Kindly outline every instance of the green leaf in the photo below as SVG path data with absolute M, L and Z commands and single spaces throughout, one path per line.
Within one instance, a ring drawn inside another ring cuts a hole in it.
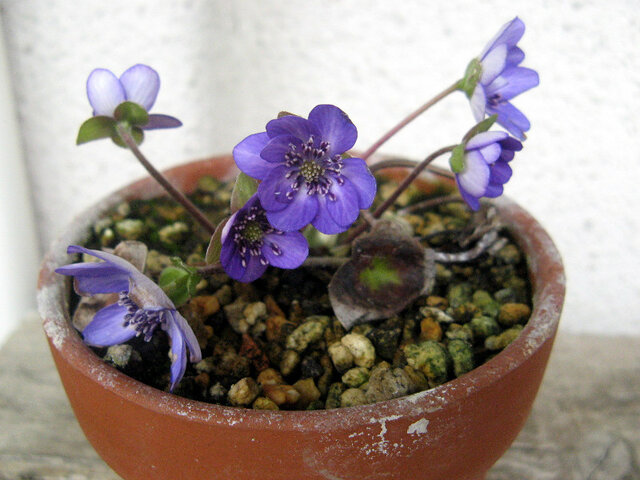
M 236 181 L 231 194 L 231 204 L 230 208 L 232 213 L 234 213 L 245 205 L 250 198 L 254 195 L 258 188 L 258 184 L 256 180 L 241 172 L 236 179 Z
M 221 237 L 223 229 L 229 219 L 230 218 L 226 218 L 218 224 L 210 240 L 206 253 L 205 260 L 207 264 L 219 262 L 222 245 Z
M 465 164 L 464 160 L 465 150 L 465 143 L 456 146 L 452 151 L 451 157 L 450 157 L 449 161 L 451 168 L 454 173 L 459 173 L 463 171 Z
M 377 221 L 371 232 L 356 239 L 353 246 L 351 258 L 337 270 L 328 287 L 329 298 L 335 314 L 343 326 L 348 329 L 356 324 L 383 318 L 388 318 L 399 312 L 418 296 L 426 294 L 433 288 L 435 277 L 434 251 L 423 248 L 419 241 L 405 231 L 406 226 L 390 218 Z
M 143 126 L 147 124 L 149 120 L 148 112 L 143 107 L 136 103 L 128 101 L 119 104 L 114 113 L 114 118 L 119 122 L 125 123 L 134 126 Z
M 393 287 L 401 283 L 400 272 L 391 263 L 389 257 L 374 257 L 368 267 L 362 270 L 359 275 L 359 281 L 371 291 L 377 291 Z
M 137 145 L 139 145 L 143 142 L 144 138 L 144 134 L 143 130 L 137 127 L 132 127 L 129 132 L 132 137 Z M 129 148 L 120 137 L 117 132 L 114 132 L 113 136 L 111 137 L 113 142 L 117 145 L 124 148 Z
M 116 122 L 113 118 L 106 116 L 95 116 L 83 122 L 78 132 L 76 143 L 79 145 L 90 141 L 112 137 L 115 132 L 115 126 Z
M 470 129 L 463 137 L 463 143 L 467 143 L 471 138 L 479 133 L 485 132 L 489 130 L 497 120 L 497 114 L 495 114 L 483 120 Z
M 195 293 L 196 286 L 200 282 L 201 278 L 198 274 L 196 269 L 187 265 L 175 256 L 172 261 L 175 265 L 166 267 L 161 273 L 158 282 L 158 284 L 177 307 L 187 302 Z
M 471 98 L 479 80 L 482 74 L 482 64 L 478 58 L 473 58 L 466 68 L 465 74 L 459 85 L 459 89 L 463 91 L 467 96 L 469 98 Z

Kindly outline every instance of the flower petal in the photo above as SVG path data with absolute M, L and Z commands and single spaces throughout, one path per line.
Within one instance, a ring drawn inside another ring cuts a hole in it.
M 144 130 L 175 128 L 182 126 L 182 122 L 176 118 L 168 115 L 158 114 L 150 114 L 149 117 L 149 122 L 145 125 L 141 127 Z
M 279 136 L 272 138 L 262 150 L 260 154 L 261 158 L 271 163 L 285 163 L 285 155 L 294 149 L 301 152 L 302 147 L 302 143 L 299 138 L 291 135 L 279 135 Z
M 486 85 L 492 82 L 496 77 L 502 73 L 506 65 L 507 53 L 507 45 L 498 45 L 488 53 L 482 61 L 482 73 L 480 79 L 480 83 Z
M 238 281 L 244 275 L 246 267 L 242 265 L 241 258 L 233 240 L 229 239 L 222 244 L 220 260 L 223 267 L 228 276 Z
M 534 70 L 523 67 L 508 68 L 503 72 L 499 80 L 494 87 L 493 83 L 487 87 L 488 96 L 491 97 L 494 92 L 499 93 L 501 100 L 510 100 L 521 93 L 539 85 L 539 74 Z
M 269 211 L 261 197 L 261 202 L 263 206 L 267 211 L 266 215 L 269 222 L 273 227 L 285 231 L 294 231 L 299 230 L 309 224 L 316 215 L 318 208 L 318 201 L 316 195 L 307 195 L 306 189 L 302 188 L 297 191 L 295 196 L 292 201 L 281 210 L 277 211 Z
M 360 212 L 359 205 L 359 197 L 357 189 L 347 178 L 343 178 L 344 181 L 342 185 L 338 185 L 337 182 L 333 183 L 328 194 L 325 197 L 325 207 L 335 222 L 339 225 L 343 226 L 345 230 L 352 225 L 358 217 Z
M 511 178 L 512 174 L 512 170 L 510 166 L 504 161 L 498 161 L 492 165 L 490 173 L 489 184 L 505 184 Z
M 502 150 L 500 144 L 496 143 L 492 143 L 488 145 L 477 150 L 482 156 L 487 164 L 492 164 L 497 161 L 500 157 Z
M 470 99 L 470 105 L 476 122 L 480 122 L 484 119 L 486 108 L 486 95 L 483 87 L 479 82 L 476 86 Z
M 479 149 L 496 142 L 506 139 L 509 135 L 505 132 L 497 131 L 485 131 L 487 132 L 482 132 L 475 135 L 466 143 L 465 149 L 468 150 Z
M 127 307 L 115 303 L 99 310 L 95 315 L 93 319 L 84 329 L 82 333 L 85 343 L 96 346 L 109 346 L 123 343 L 133 338 L 136 334 L 135 329 L 124 327 L 124 317 L 127 312 Z
M 312 222 L 313 227 L 317 229 L 320 232 L 328 235 L 332 235 L 344 232 L 349 228 L 338 224 L 334 221 L 324 204 L 325 202 L 324 197 L 319 197 L 319 202 L 322 204 Z
M 497 123 L 503 126 L 511 134 L 521 140 L 525 139 L 524 132 L 530 129 L 530 123 L 526 117 L 515 107 L 507 101 L 499 103 L 497 106 L 492 106 L 487 109 L 489 115 L 498 114 Z
M 167 312 L 171 317 L 180 331 L 182 337 L 186 343 L 190 353 L 190 362 L 199 362 L 202 358 L 201 350 L 197 339 L 192 329 L 184 317 L 178 312 L 174 310 L 167 310 Z
M 502 26 L 498 32 L 486 46 L 480 56 L 481 60 L 493 49 L 502 44 L 506 45 L 508 47 L 514 47 L 522 37 L 525 30 L 525 25 L 517 16 L 514 19 Z
M 247 258 L 247 265 L 242 276 L 236 280 L 244 283 L 248 283 L 252 282 L 260 277 L 265 271 L 268 265 L 261 262 L 260 256 L 254 256 L 249 254 Z
M 72 264 L 57 268 L 56 273 L 75 277 L 74 284 L 75 291 L 80 295 L 84 296 L 102 293 L 117 293 L 130 290 L 130 276 L 129 272 L 119 267 L 107 262 L 86 262 L 84 263 Z
M 126 96 L 124 88 L 116 76 L 110 70 L 100 68 L 92 71 L 87 80 L 86 88 L 89 101 L 93 109 L 93 116 L 103 115 L 113 117 L 114 111 L 118 105 L 126 100 Z
M 171 360 L 171 380 L 170 391 L 172 391 L 177 384 L 182 378 L 186 369 L 186 344 L 181 331 L 176 322 L 172 321 L 170 312 L 167 311 L 163 313 L 167 316 L 166 321 L 163 327 L 166 330 L 170 340 L 171 345 L 169 353 L 169 356 Z
M 317 105 L 310 113 L 308 119 L 319 129 L 322 140 L 329 143 L 329 148 L 328 152 L 329 156 L 343 153 L 352 148 L 357 139 L 357 129 L 345 112 L 333 105 Z
M 291 169 L 283 165 L 279 165 L 272 169 L 268 176 L 258 185 L 257 195 L 263 208 L 268 211 L 280 211 L 287 207 L 293 201 L 287 197 L 295 194 L 291 187 L 295 178 L 286 178 L 287 174 Z
M 137 103 L 149 111 L 155 102 L 160 86 L 160 78 L 157 72 L 147 65 L 138 64 L 129 68 L 121 75 L 120 80 L 126 93 L 127 100 Z
M 266 177 L 274 166 L 260 157 L 261 150 L 268 144 L 269 138 L 266 132 L 256 134 L 253 134 L 247 137 L 234 147 L 233 152 L 233 157 L 239 169 L 246 174 L 254 178 L 262 180 Z
M 341 174 L 350 180 L 357 190 L 359 197 L 359 209 L 368 209 L 372 204 L 376 194 L 377 188 L 377 184 L 375 178 L 368 168 L 365 161 L 359 158 L 348 158 L 343 160 L 344 164 L 341 170 Z
M 490 183 L 487 187 L 487 189 L 484 195 L 486 197 L 491 198 L 495 198 L 503 194 L 504 190 L 502 184 L 492 184 Z
M 473 149 L 465 154 L 465 166 L 463 172 L 459 173 L 457 178 L 461 187 L 472 196 L 481 197 L 485 191 L 489 181 L 490 169 L 482 155 Z
M 479 197 L 475 197 L 471 195 L 462 187 L 460 183 L 459 174 L 456 174 L 456 182 L 460 193 L 463 199 L 472 210 L 477 211 L 479 208 Z
M 280 135 L 291 135 L 306 143 L 312 136 L 318 144 L 322 140 L 321 133 L 313 123 L 306 119 L 295 115 L 289 115 L 269 121 L 266 126 L 266 131 L 270 139 Z
M 271 265 L 279 268 L 290 269 L 296 268 L 300 266 L 308 256 L 309 250 L 308 244 L 306 238 L 299 231 L 292 231 L 279 234 L 271 233 L 264 236 L 264 244 L 262 252 Z

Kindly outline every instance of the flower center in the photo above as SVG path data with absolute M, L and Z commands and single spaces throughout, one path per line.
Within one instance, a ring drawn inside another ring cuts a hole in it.
M 306 160 L 302 165 L 299 170 L 300 173 L 304 178 L 306 182 L 317 182 L 322 175 L 324 174 L 325 170 L 321 165 L 312 160 Z
M 142 309 L 129 297 L 127 292 L 121 292 L 119 295 L 118 305 L 123 306 L 127 308 L 127 312 L 124 317 L 124 327 L 128 327 L 132 326 L 136 331 L 136 336 L 143 335 L 146 342 L 150 341 L 157 327 L 165 322 L 163 314 L 165 310 L 148 310 Z
M 263 231 L 260 225 L 257 221 L 249 221 L 244 228 L 241 235 L 247 242 L 253 243 L 257 242 L 261 239 L 263 235 Z
M 312 135 L 307 142 L 300 149 L 291 143 L 289 150 L 285 155 L 285 166 L 289 169 L 285 177 L 292 180 L 290 189 L 286 194 L 287 198 L 291 199 L 304 183 L 308 195 L 318 194 L 323 196 L 329 194 L 334 181 L 340 185 L 345 181 L 341 176 L 341 170 L 343 163 L 340 155 L 329 156 L 328 153 L 330 144 L 325 141 L 321 142 L 317 148 L 316 146 Z M 276 195 L 281 194 L 277 191 Z
M 501 103 L 502 99 L 502 97 L 500 93 L 496 93 L 494 94 L 488 98 L 487 103 L 492 106 L 496 107 Z
M 254 205 L 247 210 L 243 215 L 239 214 L 234 224 L 232 233 L 241 261 L 243 267 L 247 266 L 250 256 L 259 257 L 260 262 L 265 266 L 268 262 L 262 253 L 262 249 L 264 244 L 263 238 L 265 234 L 274 233 L 282 233 L 271 226 L 268 221 L 264 210 L 259 205 Z

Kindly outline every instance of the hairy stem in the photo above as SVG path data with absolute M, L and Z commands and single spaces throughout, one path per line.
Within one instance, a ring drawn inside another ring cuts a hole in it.
M 385 143 L 403 128 L 416 118 L 445 97 L 459 89 L 460 80 L 456 82 L 431 99 L 406 117 L 386 133 L 379 139 L 368 149 L 359 157 L 365 160 L 375 152 Z
M 127 130 L 121 125 L 117 125 L 116 129 L 118 134 L 122 140 L 128 147 L 143 166 L 148 172 L 176 201 L 182 205 L 209 234 L 213 234 L 215 230 L 215 225 L 213 225 L 198 207 L 195 206 L 185 195 L 169 182 L 170 181 L 149 162 L 139 149 L 136 143 Z
M 438 157 L 453 150 L 457 145 L 451 145 L 442 148 L 432 153 L 416 166 L 403 180 L 396 189 L 373 213 L 373 218 L 379 218 L 397 199 L 411 184 L 428 165 Z

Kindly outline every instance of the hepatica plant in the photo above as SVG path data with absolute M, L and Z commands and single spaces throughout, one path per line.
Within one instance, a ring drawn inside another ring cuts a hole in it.
M 521 66 L 525 55 L 517 45 L 524 32 L 525 25 L 518 17 L 507 23 L 467 67 L 464 76 L 398 123 L 360 155 L 350 152 L 357 140 L 357 126 L 339 106 L 324 104 L 314 106 L 306 117 L 282 112 L 266 123 L 264 130 L 246 136 L 235 147 L 232 154 L 240 171 L 232 191 L 229 217 L 216 225 L 156 169 L 139 149 L 147 130 L 179 127 L 182 123 L 172 116 L 149 113 L 159 92 L 160 76 L 149 66 L 137 64 L 118 76 L 106 69 L 95 69 L 87 79 L 87 93 L 94 115 L 81 125 L 76 143 L 108 138 L 120 146 L 130 149 L 143 166 L 192 216 L 211 236 L 205 265 L 189 266 L 178 259 L 163 272 L 157 285 L 133 265 L 114 254 L 70 245 L 68 252 L 97 260 L 63 266 L 56 271 L 61 274 L 75 277 L 75 290 L 81 295 L 115 293 L 114 299 L 99 310 L 82 332 L 85 342 L 98 347 L 123 343 L 137 336 L 148 342 L 158 332 L 165 332 L 170 344 L 170 390 L 182 379 L 187 363 L 201 360 L 200 348 L 191 327 L 179 311 L 202 276 L 224 273 L 241 283 L 258 280 L 269 267 L 285 269 L 327 267 L 338 268 L 327 288 L 334 313 L 347 330 L 357 323 L 391 317 L 433 286 L 436 262 L 462 262 L 477 257 L 495 241 L 495 229 L 484 228 L 471 249 L 452 253 L 424 248 L 389 210 L 398 198 L 436 158 L 448 154 L 451 171 L 444 174 L 454 178 L 462 200 L 474 211 L 483 211 L 483 197 L 498 197 L 512 174 L 510 163 L 522 146 L 531 123 L 511 102 L 513 98 L 538 84 L 537 72 Z M 369 164 L 368 159 L 386 141 L 441 99 L 457 91 L 463 92 L 469 100 L 475 123 L 470 122 L 461 140 L 431 153 L 422 161 L 384 160 Z M 409 168 L 409 174 L 371 211 L 377 196 L 376 172 L 391 167 Z M 334 244 L 347 256 L 309 257 L 309 242 L 318 236 L 315 232 L 336 237 Z

